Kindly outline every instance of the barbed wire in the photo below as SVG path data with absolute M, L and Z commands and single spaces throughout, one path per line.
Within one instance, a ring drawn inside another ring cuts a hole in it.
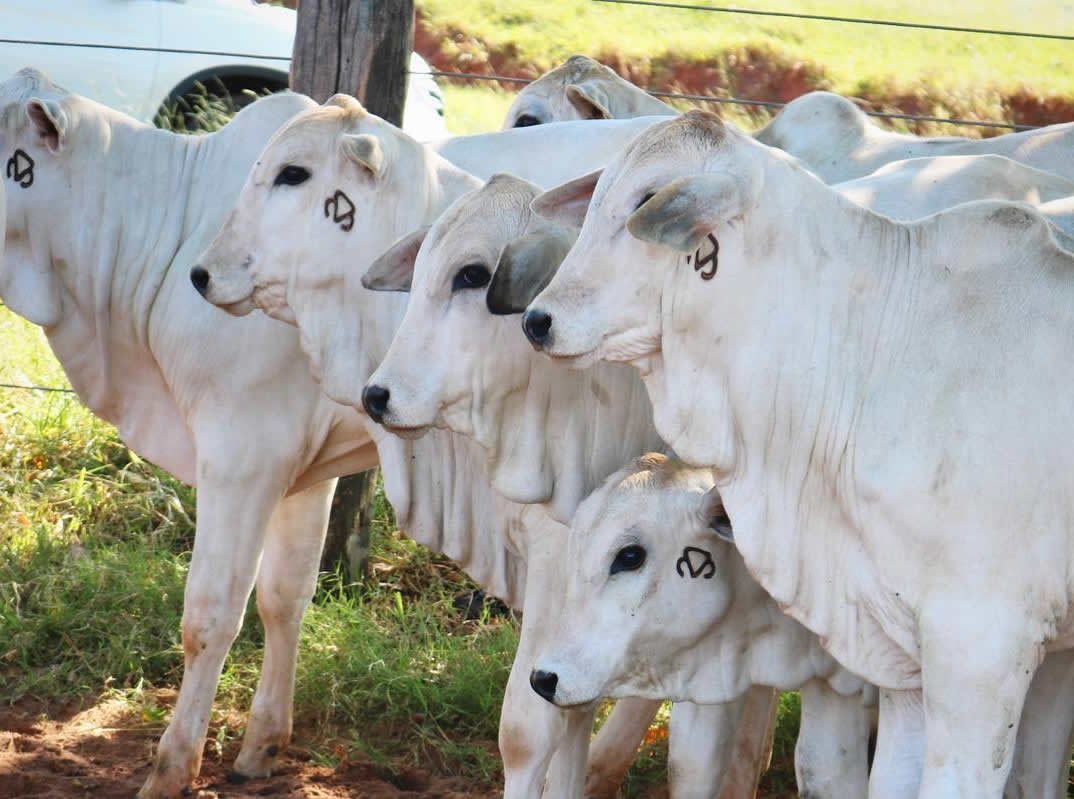
M 38 391 L 62 393 L 76 393 L 73 389 L 33 385 L 28 385 L 4 383 L 0 383 L 0 388 L 33 391 Z
M 989 128 L 1006 129 L 1018 131 L 1035 129 L 1039 126 L 993 121 L 986 121 L 874 111 L 863 111 L 868 115 L 873 117 Z M 717 97 L 706 95 L 695 95 L 662 91 L 643 89 L 653 96 L 663 98 L 689 101 L 773 108 L 778 109 L 784 107 L 786 103 L 775 101 L 752 100 L 740 98 Z M 430 71 L 411 71 L 409 74 L 460 79 L 492 81 L 527 84 L 533 80 L 500 75 L 429 70 Z
M 774 11 L 743 8 L 671 3 L 660 0 L 593 0 L 593 2 L 636 5 L 687 10 L 691 10 L 823 21 L 954 32 L 1057 40 L 1074 41 L 1074 35 L 1031 32 L 969 27 L 875 19 L 809 14 L 798 12 Z

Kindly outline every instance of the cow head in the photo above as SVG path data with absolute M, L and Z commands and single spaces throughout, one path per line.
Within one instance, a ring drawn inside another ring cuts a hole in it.
M 599 119 L 618 119 L 650 115 L 673 115 L 675 111 L 630 82 L 625 80 L 608 67 L 586 56 L 575 55 L 558 67 L 546 73 L 522 89 L 508 111 L 503 127 L 504 130 L 561 121 Z
M 729 289 L 745 267 L 742 219 L 759 200 L 770 150 L 708 113 L 694 111 L 647 129 L 600 174 L 569 183 L 538 196 L 532 206 L 537 213 L 553 219 L 575 218 L 588 207 L 579 237 L 547 287 L 533 300 L 523 317 L 523 329 L 536 348 L 569 365 L 585 367 L 597 360 L 632 363 L 646 375 L 666 368 L 667 336 L 682 330 L 696 337 L 714 315 L 726 326 L 733 326 L 734 289 Z M 682 419 L 669 417 L 662 378 L 646 380 L 661 435 L 676 451 L 695 462 L 710 463 L 689 457 L 690 441 L 680 441 Z M 665 391 L 683 391 L 678 404 L 695 399 L 699 384 L 689 369 L 714 356 L 711 344 L 693 339 L 690 345 L 699 350 L 694 363 L 677 363 L 676 383 Z
M 689 468 L 662 455 L 649 454 L 618 471 L 580 505 L 572 521 L 567 550 L 562 560 L 568 586 L 558 619 L 548 619 L 548 644 L 537 656 L 530 681 L 535 691 L 549 701 L 564 707 L 586 705 L 605 697 L 689 698 L 712 650 L 699 645 L 730 611 L 739 593 L 751 590 L 744 565 L 731 542 L 732 531 L 710 471 Z
M 544 284 L 502 287 L 499 272 L 508 264 L 526 261 L 533 271 L 552 272 L 568 250 L 574 234 L 533 216 L 528 205 L 541 190 L 526 181 L 507 175 L 495 175 L 485 186 L 460 198 L 431 226 L 401 240 L 373 264 L 362 283 L 375 290 L 406 290 L 410 295 L 406 313 L 388 352 L 367 385 L 363 397 L 366 411 L 396 433 L 419 432 L 435 425 L 475 438 L 489 452 L 500 489 L 516 500 L 544 501 L 548 490 L 540 416 L 520 410 L 528 403 L 534 368 L 546 366 L 519 333 L 517 315 Z M 496 456 L 502 450 L 519 448 L 521 438 L 529 442 L 510 468 Z M 525 460 L 525 479 L 504 477 Z M 506 423 L 507 415 L 525 415 Z
M 362 328 L 374 329 L 377 309 L 362 307 L 370 299 L 357 282 L 368 264 L 399 237 L 427 223 L 442 208 L 444 196 L 479 184 L 391 125 L 367 112 L 353 97 L 338 94 L 319 107 L 302 114 L 280 129 L 263 151 L 241 193 L 237 207 L 191 273 L 191 281 L 207 300 L 233 313 L 244 314 L 257 307 L 273 317 L 299 326 L 303 348 L 325 392 L 338 401 L 358 405 L 365 375 L 387 347 L 385 339 L 379 353 Z M 395 302 L 382 298 L 378 305 L 401 310 L 405 297 Z
M 102 137 L 93 124 L 94 116 L 89 114 L 83 125 L 80 110 L 88 101 L 70 94 L 52 83 L 41 73 L 32 69 L 23 69 L 0 85 L 0 179 L 5 185 L 7 197 L 6 226 L 6 257 L 0 269 L 0 296 L 12 310 L 39 325 L 51 327 L 60 321 L 63 310 L 65 276 L 56 271 L 68 260 L 67 253 L 57 252 L 55 231 L 58 219 L 66 219 L 72 205 L 72 150 L 92 151 Z M 79 147 L 71 147 L 76 136 L 79 140 Z

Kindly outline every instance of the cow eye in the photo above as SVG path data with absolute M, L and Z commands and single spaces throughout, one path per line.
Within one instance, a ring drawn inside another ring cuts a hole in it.
M 620 572 L 637 570 L 644 564 L 646 557 L 646 551 L 641 545 L 629 545 L 619 550 L 616 555 L 610 567 L 609 574 L 614 575 Z
M 634 209 L 636 211 L 651 199 L 653 198 L 654 194 L 650 192 L 645 194 L 639 201 L 636 205 Z
M 528 114 L 523 114 L 518 117 L 514 125 L 515 128 L 534 126 L 541 124 L 540 120 L 533 116 Z
M 483 264 L 469 264 L 461 268 L 456 274 L 453 280 L 452 287 L 452 292 L 468 289 L 474 289 L 484 287 L 490 282 L 491 278 L 489 270 Z
M 308 180 L 310 176 L 310 172 L 306 169 L 302 167 L 293 165 L 287 165 L 282 168 L 274 180 L 274 186 L 284 185 L 297 186 Z

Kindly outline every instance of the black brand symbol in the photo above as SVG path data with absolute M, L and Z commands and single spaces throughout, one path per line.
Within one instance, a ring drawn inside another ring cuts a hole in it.
M 326 199 L 324 206 L 325 217 L 330 217 L 332 222 L 337 223 L 343 231 L 347 232 L 353 229 L 355 209 L 353 204 L 344 192 L 340 190 L 336 190 L 333 196 Z
M 694 270 L 700 273 L 702 280 L 711 280 L 716 273 L 718 264 L 718 260 L 719 244 L 714 234 L 710 233 L 706 236 L 712 245 L 712 251 L 704 257 L 701 256 L 701 248 L 698 248 L 693 256 L 687 255 L 686 258 L 687 264 L 693 263 Z M 704 269 L 711 264 L 711 268 L 707 270 Z
M 684 578 L 688 575 L 692 579 L 702 578 L 710 579 L 714 576 L 716 569 L 710 553 L 702 549 L 688 546 L 684 548 L 683 553 L 676 563 L 676 569 L 679 576 Z
M 7 161 L 6 170 L 6 176 L 17 183 L 23 188 L 28 188 L 33 184 L 34 176 L 34 161 L 26 152 L 20 149 L 16 149 L 12 157 Z

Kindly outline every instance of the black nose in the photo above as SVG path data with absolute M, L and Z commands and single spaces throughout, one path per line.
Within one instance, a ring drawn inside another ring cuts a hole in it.
M 379 424 L 388 410 L 388 405 L 390 397 L 390 392 L 387 388 L 377 385 L 367 385 L 364 389 L 362 395 L 363 406 L 371 418 Z
M 549 337 L 552 320 L 551 315 L 541 310 L 529 310 L 524 313 L 522 321 L 524 332 L 533 345 L 540 348 L 546 343 Z
M 547 672 L 540 670 L 532 670 L 530 677 L 530 682 L 531 686 L 536 693 L 550 703 L 554 703 L 554 698 L 558 682 L 558 675 L 553 672 Z
M 191 269 L 190 276 L 191 281 L 196 290 L 203 296 L 205 296 L 210 280 L 210 276 L 206 269 L 196 266 Z

